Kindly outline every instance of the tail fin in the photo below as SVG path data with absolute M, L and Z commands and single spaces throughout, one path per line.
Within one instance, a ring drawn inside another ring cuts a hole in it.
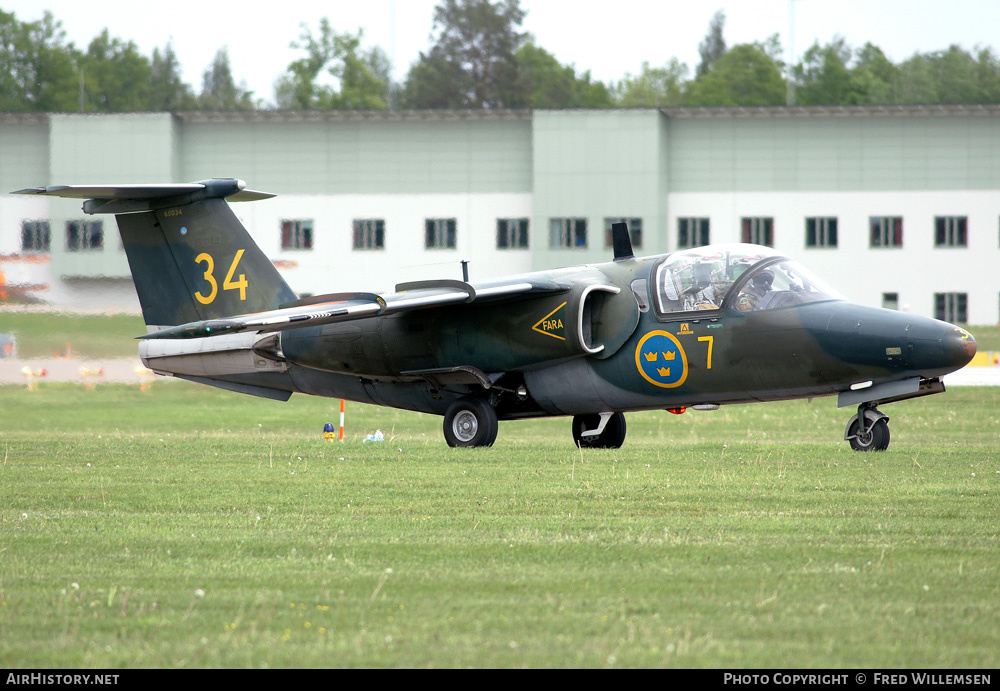
M 189 184 L 49 187 L 21 192 L 87 199 L 83 208 L 88 213 L 115 213 L 145 321 L 151 330 L 196 321 L 270 310 L 298 299 L 225 202 L 264 199 L 274 195 L 245 190 L 243 182 L 230 178 Z

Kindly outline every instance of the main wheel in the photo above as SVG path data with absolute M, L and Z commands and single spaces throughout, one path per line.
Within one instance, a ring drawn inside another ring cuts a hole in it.
M 498 420 L 496 412 L 485 400 L 470 396 L 466 396 L 451 404 L 445 413 L 443 427 L 445 438 L 450 447 L 465 447 L 490 446 L 495 442 L 498 432 Z
M 878 419 L 866 433 L 863 426 L 865 419 L 860 417 L 851 423 L 848 436 L 852 448 L 857 451 L 885 451 L 890 444 L 890 434 L 888 425 L 885 419 Z
M 582 433 L 596 428 L 600 421 L 600 415 L 596 414 L 580 415 L 574 416 L 572 424 L 573 440 L 579 448 L 621 448 L 626 436 L 626 424 L 624 414 L 616 411 L 609 419 L 604 429 L 600 435 L 583 437 Z

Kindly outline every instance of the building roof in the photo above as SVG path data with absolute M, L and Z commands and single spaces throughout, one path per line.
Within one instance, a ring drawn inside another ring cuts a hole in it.
M 831 106 L 790 106 L 754 107 L 673 107 L 661 108 L 661 112 L 671 118 L 740 118 L 763 117 L 877 117 L 948 116 L 990 116 L 1000 115 L 1000 104 L 974 104 L 968 105 Z

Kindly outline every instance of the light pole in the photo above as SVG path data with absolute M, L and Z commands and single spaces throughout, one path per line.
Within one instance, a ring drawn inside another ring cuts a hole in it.
M 788 0 L 788 59 L 787 72 L 788 70 L 786 104 L 789 106 L 795 106 L 794 62 L 795 55 L 794 44 L 794 3 L 798 0 Z

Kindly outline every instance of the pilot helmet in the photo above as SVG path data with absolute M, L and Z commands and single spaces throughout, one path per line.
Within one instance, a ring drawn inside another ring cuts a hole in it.
M 775 276 L 771 270 L 766 269 L 758 272 L 751 280 L 751 284 L 756 290 L 765 291 L 770 290 Z

